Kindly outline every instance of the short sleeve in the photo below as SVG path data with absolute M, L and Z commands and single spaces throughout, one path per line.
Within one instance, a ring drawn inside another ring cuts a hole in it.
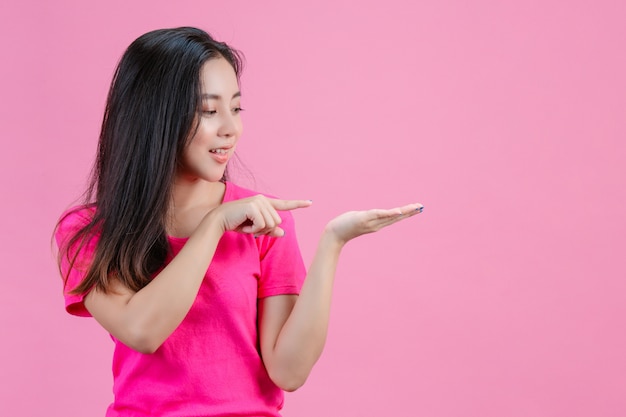
M 87 293 L 77 294 L 71 293 L 83 280 L 92 261 L 97 242 L 97 237 L 93 237 L 86 242 L 84 246 L 80 249 L 80 241 L 76 242 L 72 247 L 68 247 L 69 242 L 77 232 L 87 225 L 93 212 L 87 208 L 76 208 L 65 213 L 62 217 L 55 234 L 55 239 L 59 249 L 60 269 L 63 278 L 65 282 L 63 290 L 66 311 L 73 315 L 86 317 L 90 317 L 91 315 L 84 306 L 84 299 Z M 71 269 L 71 261 L 77 250 L 80 250 Z
M 278 212 L 282 219 L 281 228 L 286 232 L 283 237 L 260 236 L 257 240 L 260 256 L 260 275 L 258 283 L 258 297 L 262 298 L 276 295 L 289 294 L 299 294 L 306 275 L 306 271 L 300 250 L 297 241 L 293 216 L 289 211 Z

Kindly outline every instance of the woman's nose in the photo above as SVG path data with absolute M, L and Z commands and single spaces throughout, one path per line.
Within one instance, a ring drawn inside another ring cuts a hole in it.
M 238 127 L 239 123 L 236 119 L 237 116 L 229 113 L 222 116 L 220 128 L 218 132 L 220 136 L 230 137 L 236 135 L 238 131 Z

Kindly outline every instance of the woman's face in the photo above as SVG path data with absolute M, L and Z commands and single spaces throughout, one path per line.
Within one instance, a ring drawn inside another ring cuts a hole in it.
M 178 176 L 190 180 L 201 179 L 212 182 L 218 181 L 223 177 L 227 163 L 233 155 L 238 140 L 242 132 L 242 123 L 240 115 L 240 92 L 237 78 L 233 67 L 224 58 L 216 58 L 208 61 L 203 65 L 200 76 L 202 96 L 202 105 L 198 128 L 188 144 L 183 154 L 181 167 Z

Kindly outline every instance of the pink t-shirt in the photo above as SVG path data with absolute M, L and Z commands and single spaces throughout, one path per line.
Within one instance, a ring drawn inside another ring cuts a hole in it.
M 286 234 L 282 239 L 262 236 L 256 239 L 251 235 L 227 231 L 220 241 L 195 301 L 185 319 L 154 354 L 143 354 L 129 348 L 114 338 L 115 348 L 113 360 L 114 391 L 115 399 L 108 409 L 106 416 L 278 416 L 283 404 L 283 392 L 269 378 L 259 353 L 257 327 L 257 299 L 280 294 L 298 294 L 305 276 L 305 269 L 296 239 L 293 218 L 289 212 L 280 212 Z M 84 268 L 91 258 L 97 237 L 81 252 L 82 266 L 71 270 L 65 293 L 66 308 L 69 313 L 82 316 L 90 316 L 83 304 L 84 295 L 67 294 L 84 278 Z M 83 225 L 92 211 L 85 209 L 72 213 L 63 220 L 55 235 L 60 246 L 75 230 Z M 224 203 L 258 194 L 227 182 Z M 184 245 L 186 238 L 168 238 L 175 256 Z M 67 273 L 68 263 L 62 260 L 62 273 Z

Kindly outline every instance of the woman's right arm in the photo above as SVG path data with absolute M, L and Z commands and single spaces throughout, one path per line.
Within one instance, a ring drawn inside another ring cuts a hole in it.
M 225 231 L 232 230 L 244 233 L 264 234 L 280 236 L 284 233 L 279 227 L 280 218 L 275 210 L 288 210 L 310 206 L 310 201 L 294 200 L 289 201 L 269 199 L 261 196 L 224 203 L 206 215 L 180 251 L 164 269 L 147 285 L 135 293 L 116 280 L 107 293 L 94 289 L 85 297 L 84 304 L 91 315 L 113 336 L 129 347 L 143 353 L 153 353 L 173 332 L 183 320 L 192 306 L 219 242 Z
M 112 288 L 107 293 L 94 289 L 85 297 L 84 304 L 89 312 L 106 330 L 123 343 L 133 349 L 143 353 L 153 353 L 178 326 L 191 308 L 216 249 L 218 243 L 224 231 L 217 223 L 212 211 L 202 221 L 181 250 L 165 268 L 146 286 L 137 292 L 130 290 L 117 280 L 113 280 Z

